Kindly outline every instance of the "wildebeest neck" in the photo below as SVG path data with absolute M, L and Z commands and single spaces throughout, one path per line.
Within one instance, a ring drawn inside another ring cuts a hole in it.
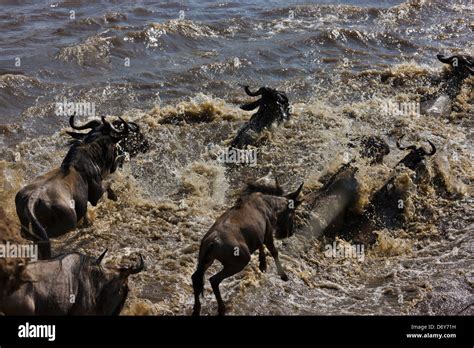
M 102 179 L 115 170 L 115 161 L 116 157 L 115 144 L 111 138 L 107 136 L 103 136 L 91 143 L 84 144 L 83 142 L 77 141 L 73 144 L 61 165 L 62 170 L 67 173 L 70 167 L 74 167 L 77 171 L 88 178 L 100 176 Z

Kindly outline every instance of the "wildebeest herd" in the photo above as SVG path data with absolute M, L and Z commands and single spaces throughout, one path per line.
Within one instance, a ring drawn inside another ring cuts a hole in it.
M 145 266 L 141 254 L 136 265 L 125 267 L 112 267 L 101 264 L 106 252 L 96 258 L 73 252 L 52 257 L 50 238 L 56 238 L 76 228 L 81 220 L 87 223 L 87 204 L 97 205 L 104 193 L 112 200 L 117 199 L 110 182 L 110 175 L 123 165 L 126 156 L 133 157 L 148 150 L 150 146 L 138 124 L 120 119 L 110 122 L 105 118 L 90 121 L 83 125 L 77 125 L 74 114 L 69 121 L 72 131 L 66 132 L 71 138 L 70 147 L 60 167 L 37 178 L 18 192 L 15 199 L 16 209 L 21 226 L 21 235 L 38 245 L 40 261 L 27 263 L 26 269 L 33 278 L 0 297 L 0 313 L 8 315 L 28 314 L 33 315 L 119 315 L 128 295 L 128 276 L 142 271 Z M 295 210 L 302 205 L 310 217 L 309 225 L 312 233 L 330 238 L 338 237 L 370 245 L 376 241 L 372 232 L 379 228 L 399 226 L 403 219 L 400 209 L 401 192 L 397 191 L 393 176 L 377 189 L 362 213 L 353 211 L 353 207 L 359 198 L 359 183 L 356 177 L 359 165 L 355 159 L 342 166 L 326 180 L 320 189 L 302 195 L 303 183 L 293 192 L 285 194 L 277 179 L 272 182 L 261 180 L 247 183 L 234 205 L 222 214 L 203 237 L 199 251 L 196 270 L 191 278 L 194 292 L 193 315 L 199 315 L 201 309 L 200 298 L 204 289 L 204 274 L 216 259 L 224 268 L 209 279 L 218 304 L 218 314 L 225 315 L 225 307 L 218 285 L 225 279 L 241 271 L 249 263 L 252 253 L 259 251 L 259 270 L 266 271 L 265 246 L 274 259 L 279 277 L 285 281 L 289 279 L 280 262 L 274 239 L 288 238 L 295 233 Z M 286 94 L 265 86 L 254 92 L 244 86 L 247 95 L 261 98 L 240 107 L 247 111 L 258 109 L 230 143 L 231 148 L 241 149 L 254 144 L 259 133 L 273 124 L 290 120 L 290 106 Z M 459 90 L 462 80 L 474 74 L 474 58 L 466 56 L 438 56 L 438 60 L 451 66 L 451 75 L 442 82 L 442 93 L 453 98 Z M 365 135 L 348 145 L 360 148 L 360 157 L 367 159 L 370 165 L 379 165 L 390 151 L 389 144 L 379 136 Z M 396 164 L 416 171 L 425 158 L 436 154 L 436 146 L 428 139 L 429 149 L 413 145 L 403 146 L 401 137 L 396 140 L 397 149 L 409 152 Z

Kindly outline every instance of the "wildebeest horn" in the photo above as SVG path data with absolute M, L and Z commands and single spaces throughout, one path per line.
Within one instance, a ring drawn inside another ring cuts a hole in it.
M 444 63 L 449 64 L 450 64 L 452 60 L 454 57 L 455 56 L 450 57 L 444 56 L 446 55 L 438 54 L 437 56 L 438 60 L 439 60 Z
M 295 201 L 299 196 L 302 190 L 304 183 L 303 181 L 296 191 L 287 195 L 287 198 L 292 200 Z
M 87 134 L 80 133 L 76 132 L 66 131 L 66 133 L 72 137 L 72 138 L 80 140 L 84 138 Z
M 100 126 L 100 121 L 96 120 L 93 120 L 81 126 L 78 126 L 74 124 L 74 119 L 75 115 L 71 115 L 69 119 L 69 123 L 72 128 L 76 130 L 79 130 L 92 129 L 97 127 Z
M 255 92 L 251 92 L 249 88 L 249 86 L 245 86 L 244 88 L 246 93 L 248 94 L 246 95 L 253 96 L 258 96 L 262 94 L 263 89 L 261 88 L 259 89 Z
M 123 131 L 124 133 L 128 133 L 129 129 L 129 124 L 121 117 L 119 117 L 120 121 L 123 123 L 124 127 Z
M 108 249 L 104 249 L 106 250 L 98 257 L 96 261 L 95 260 L 96 265 L 100 265 L 102 261 L 105 256 L 106 252 L 107 254 Z
M 117 130 L 113 125 L 113 124 L 107 121 L 103 115 L 101 118 L 102 119 L 102 123 L 107 126 L 113 131 L 118 134 L 123 133 L 125 129 L 122 131 Z
M 141 272 L 144 268 L 144 262 L 143 258 L 141 254 L 139 254 L 140 260 L 140 265 L 139 263 L 138 267 L 133 267 L 133 266 L 129 268 L 130 275 L 131 274 L 135 274 Z
M 426 156 L 431 156 L 435 154 L 436 152 L 436 148 L 434 144 L 429 140 L 427 140 L 431 147 L 431 151 L 429 152 L 428 153 L 425 149 L 424 151 Z
M 406 147 L 402 147 L 400 143 L 401 139 L 405 136 L 403 135 L 399 137 L 396 143 L 397 148 L 401 150 L 405 150 L 407 149 L 409 150 L 416 149 L 416 147 L 417 146 L 413 145 Z

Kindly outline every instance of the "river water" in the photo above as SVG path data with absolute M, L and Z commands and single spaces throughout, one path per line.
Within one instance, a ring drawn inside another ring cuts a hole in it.
M 191 311 L 193 300 L 190 276 L 195 269 L 199 242 L 216 218 L 232 204 L 246 180 L 274 172 L 289 191 L 305 180 L 305 193 L 320 186 L 321 177 L 357 154 L 346 145 L 356 137 L 369 134 L 382 136 L 393 149 L 381 166 L 362 165 L 358 175 L 362 189 L 360 206 L 392 173 L 393 167 L 405 153 L 395 148 L 396 137 L 406 133 L 405 140 L 423 145 L 428 138 L 438 147 L 437 155 L 427 161 L 427 179 L 419 183 L 410 171 L 396 172 L 407 191 L 409 206 L 405 211 L 408 222 L 405 229 L 379 231 L 376 245 L 364 248 L 364 259 L 349 257 L 325 257 L 326 242 L 306 233 L 302 221 L 296 235 L 277 244 L 291 281 L 282 283 L 269 256 L 269 271 L 261 274 L 256 255 L 244 271 L 220 285 L 224 298 L 229 304 L 229 315 L 315 314 L 473 314 L 473 169 L 473 77 L 465 80 L 449 115 L 392 115 L 383 108 L 389 101 L 413 102 L 437 93 L 437 86 L 430 82 L 446 73 L 446 69 L 436 58 L 437 53 L 460 53 L 473 55 L 473 5 L 470 0 L 355 1 L 119 1 L 22 1 L 0 0 L 0 156 L 2 205 L 14 219 L 14 195 L 23 185 L 61 163 L 67 149 L 67 118 L 54 113 L 57 101 L 84 102 L 94 106 L 95 116 L 121 116 L 139 123 L 150 141 L 152 150 L 128 162 L 113 178 L 119 198 L 116 202 L 104 199 L 96 208 L 90 208 L 92 223 L 53 241 L 53 253 L 75 250 L 97 255 L 109 247 L 108 263 L 138 252 L 143 254 L 148 269 L 130 280 L 131 292 L 123 314 L 188 315 Z M 257 166 L 230 166 L 219 163 L 208 149 L 223 150 L 251 113 L 238 108 L 250 99 L 239 85 L 243 84 L 256 88 L 266 85 L 285 91 L 292 105 L 292 118 L 288 123 L 264 132 L 259 144 Z M 207 282 L 202 314 L 216 314 L 216 302 Z M 217 263 L 206 273 L 206 278 L 219 269 Z M 78 117 L 81 122 L 93 116 Z

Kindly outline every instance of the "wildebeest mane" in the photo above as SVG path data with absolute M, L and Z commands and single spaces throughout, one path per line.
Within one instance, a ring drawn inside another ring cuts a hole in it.
M 115 151 L 109 154 L 107 153 L 104 154 L 104 150 L 112 141 L 109 136 L 101 136 L 92 142 L 85 144 L 79 140 L 74 141 L 73 144 L 69 150 L 61 165 L 61 169 L 66 172 L 68 171 L 71 166 L 78 164 L 82 167 L 88 162 L 92 162 L 103 169 L 108 166 L 112 167 L 115 159 Z
M 76 158 L 79 148 L 79 146 L 83 143 L 79 140 L 73 140 L 70 142 L 71 146 L 66 155 L 61 165 L 61 169 L 67 171 L 73 162 Z
M 246 184 L 236 202 L 237 207 L 241 206 L 242 202 L 246 200 L 252 193 L 261 193 L 266 195 L 279 196 L 283 196 L 283 189 L 278 186 L 266 183 L 261 183 L 249 181 Z

